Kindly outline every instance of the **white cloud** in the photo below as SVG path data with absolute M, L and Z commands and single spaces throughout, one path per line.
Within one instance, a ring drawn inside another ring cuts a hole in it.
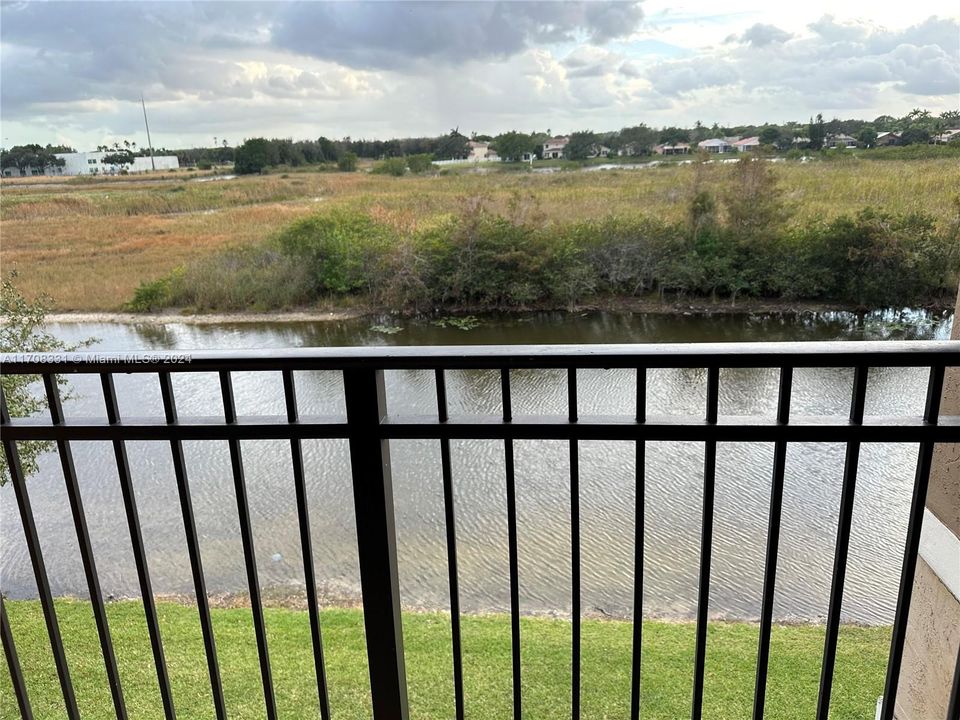
M 918 104 L 937 112 L 955 106 L 960 85 L 960 26 L 956 19 L 932 16 L 925 0 L 889 7 L 852 0 L 831 16 L 828 0 L 758 5 L 752 0 L 729 0 L 721 12 L 695 0 L 644 0 L 643 4 L 614 2 L 524 3 L 446 2 L 424 3 L 40 3 L 0 4 L 0 109 L 5 143 L 67 141 L 85 148 L 114 136 L 140 139 L 139 93 L 147 97 L 156 142 L 171 147 L 211 141 L 214 134 L 237 142 L 246 136 L 389 136 L 437 134 L 456 126 L 468 131 L 610 129 L 643 121 L 653 125 L 801 120 L 817 112 L 852 116 L 897 115 Z

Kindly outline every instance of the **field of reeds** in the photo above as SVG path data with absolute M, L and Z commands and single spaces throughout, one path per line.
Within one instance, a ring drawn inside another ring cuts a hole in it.
M 523 214 L 543 224 L 560 224 L 624 216 L 643 216 L 667 223 L 683 222 L 696 192 L 706 191 L 721 197 L 729 186 L 735 169 L 726 165 L 699 166 L 695 163 L 634 170 L 568 171 L 548 174 L 484 172 L 395 177 L 364 173 L 298 172 L 212 181 L 183 173 L 154 181 L 113 179 L 79 182 L 75 178 L 41 182 L 4 181 L 0 187 L 0 263 L 5 274 L 16 270 L 18 287 L 29 298 L 48 294 L 57 310 L 120 310 L 142 283 L 162 278 L 227 246 L 254 246 L 271 239 L 296 220 L 330 207 L 363 212 L 383 224 L 404 233 L 424 230 L 448 220 L 473 198 L 481 198 L 488 211 L 516 217 Z M 798 226 L 857 212 L 868 207 L 898 215 L 924 213 L 946 227 L 955 215 L 954 199 L 960 186 L 960 168 L 954 156 L 933 159 L 874 162 L 855 159 L 770 163 L 790 225 Z

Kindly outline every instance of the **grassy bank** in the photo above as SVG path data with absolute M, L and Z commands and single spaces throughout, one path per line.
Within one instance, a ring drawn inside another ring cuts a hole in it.
M 722 173 L 725 183 L 715 186 L 716 168 L 703 164 L 695 166 L 684 193 L 685 218 L 673 222 L 634 211 L 562 221 L 543 211 L 537 199 L 516 195 L 504 208 L 488 196 L 465 197 L 454 212 L 398 219 L 375 209 L 324 208 L 287 226 L 273 239 L 257 245 L 234 246 L 188 264 L 154 282 L 140 285 L 130 307 L 141 312 L 176 307 L 208 312 L 275 311 L 325 302 L 360 303 L 375 309 L 410 313 L 573 308 L 585 303 L 653 296 L 663 299 L 706 298 L 734 303 L 739 299 L 834 302 L 861 309 L 937 304 L 952 297 L 960 269 L 960 198 L 941 216 L 921 212 L 895 213 L 872 207 L 826 219 L 798 221 L 776 173 L 767 164 L 742 160 Z
M 20 287 L 29 298 L 46 292 L 61 310 L 120 310 L 141 283 L 154 280 L 181 266 L 209 257 L 225 246 L 245 247 L 264 243 L 295 220 L 315 213 L 318 207 L 364 212 L 404 233 L 430 226 L 458 211 L 465 198 L 481 196 L 491 212 L 505 214 L 518 205 L 534 209 L 552 223 L 565 224 L 639 213 L 667 224 L 686 219 L 695 167 L 674 164 L 650 169 L 594 172 L 465 174 L 398 178 L 360 173 L 284 173 L 211 182 L 190 182 L 187 175 L 157 182 L 47 183 L 32 185 L 0 185 L 0 260 L 5 270 L 17 268 Z M 895 214 L 923 212 L 946 224 L 960 175 L 955 157 L 870 163 L 853 159 L 803 164 L 792 162 L 771 165 L 797 225 L 856 213 L 868 205 Z M 732 168 L 714 165 L 701 176 L 702 188 L 719 196 L 728 184 Z
M 647 620 L 643 630 L 642 709 L 644 718 L 670 720 L 688 715 L 691 695 L 695 627 L 691 624 Z M 463 617 L 464 675 L 467 717 L 486 719 L 511 718 L 510 627 L 505 616 Z M 570 622 L 526 617 L 522 623 L 524 718 L 550 720 L 570 716 Z M 447 718 L 453 714 L 449 617 L 442 614 L 406 613 L 403 618 L 411 717 L 424 720 Z M 585 620 L 583 624 L 583 718 L 623 718 L 629 714 L 632 625 L 621 621 Z M 817 626 L 777 626 L 773 631 L 766 717 L 783 720 L 812 717 L 816 703 L 824 628 Z M 738 720 L 749 716 L 753 696 L 757 627 L 747 623 L 714 623 L 709 627 L 704 716 L 718 720 Z M 844 626 L 841 631 L 831 713 L 832 720 L 858 720 L 872 716 L 876 698 L 881 694 L 890 629 Z M 280 717 L 315 717 L 317 705 L 307 614 L 301 610 L 266 609 L 266 620 Z M 332 711 L 337 720 L 369 718 L 370 706 L 361 611 L 324 610 L 322 620 Z M 197 720 L 213 716 L 196 608 L 161 602 L 158 613 L 178 716 Z M 214 609 L 213 617 L 227 705 L 231 719 L 262 718 L 264 709 L 249 609 Z M 130 718 L 161 718 L 162 711 L 140 602 L 118 602 L 107 606 Z M 88 720 L 113 717 L 106 680 L 89 603 L 58 600 L 57 610 L 82 716 Z M 62 718 L 63 709 L 39 605 L 36 601 L 7 601 L 8 612 L 37 718 Z M 18 716 L 6 672 L 0 678 L 3 719 Z

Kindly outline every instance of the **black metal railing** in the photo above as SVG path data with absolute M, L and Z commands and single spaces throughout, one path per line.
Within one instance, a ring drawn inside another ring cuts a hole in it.
M 281 438 L 290 442 L 319 703 L 322 718 L 330 718 L 301 442 L 313 438 L 346 438 L 349 442 L 373 712 L 377 720 L 408 718 L 389 440 L 431 439 L 440 441 L 451 613 L 456 718 L 465 717 L 454 502 L 450 449 L 451 439 L 498 439 L 504 443 L 507 510 L 514 717 L 522 717 L 518 551 L 513 442 L 524 438 L 569 440 L 572 534 L 572 712 L 580 716 L 580 571 L 579 440 L 634 440 L 637 475 L 631 718 L 640 716 L 644 530 L 645 442 L 668 440 L 703 442 L 705 447 L 696 643 L 691 717 L 701 718 L 706 652 L 717 442 L 766 441 L 774 443 L 753 717 L 764 716 L 787 445 L 792 442 L 844 442 L 846 452 L 817 710 L 817 720 L 828 720 L 860 450 L 862 443 L 919 443 L 920 449 L 913 490 L 881 714 L 883 720 L 893 717 L 934 443 L 960 441 L 960 418 L 939 415 L 945 367 L 960 366 L 960 342 L 861 343 L 782 343 L 674 345 L 349 348 L 195 353 L 190 356 L 86 353 L 0 357 L 2 373 L 40 375 L 48 401 L 49 417 L 11 418 L 2 401 L 2 440 L 67 714 L 76 719 L 79 714 L 17 445 L 30 440 L 54 441 L 59 454 L 116 716 L 128 717 L 70 445 L 75 440 L 112 442 L 165 717 L 176 717 L 125 442 L 157 439 L 170 443 L 215 710 L 219 720 L 227 717 L 182 441 L 228 441 L 267 718 L 275 718 L 276 710 L 240 441 Z M 869 367 L 921 367 L 930 370 L 923 416 L 874 417 L 864 414 Z M 854 368 L 850 415 L 841 417 L 800 417 L 790 415 L 793 370 L 808 367 Z M 775 417 L 720 416 L 718 412 L 720 368 L 772 368 L 780 371 L 778 408 Z M 636 368 L 636 411 L 631 417 L 582 416 L 577 409 L 577 370 L 591 368 Z M 657 415 L 646 406 L 648 368 L 707 368 L 706 406 L 701 417 Z M 567 370 L 568 413 L 562 417 L 513 415 L 509 371 L 522 368 Z M 496 369 L 501 375 L 501 416 L 449 416 L 444 372 L 453 369 Z M 428 416 L 394 416 L 387 413 L 383 372 L 396 369 L 434 369 L 438 413 Z M 282 416 L 237 417 L 231 374 L 240 370 L 281 373 L 286 413 Z M 342 371 L 346 419 L 299 415 L 294 370 Z M 172 373 L 218 373 L 224 418 L 179 417 L 175 402 Z M 158 375 L 164 417 L 120 418 L 113 377 L 121 372 Z M 64 417 L 56 375 L 99 374 L 106 406 L 106 420 Z M 0 598 L 3 646 L 22 717 L 33 717 L 9 622 Z

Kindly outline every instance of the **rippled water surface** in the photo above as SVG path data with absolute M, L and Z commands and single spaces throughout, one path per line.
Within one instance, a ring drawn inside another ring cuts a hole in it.
M 419 344 L 946 338 L 949 316 L 879 316 L 862 321 L 840 314 L 794 316 L 676 316 L 591 313 L 580 316 L 553 314 L 488 319 L 470 331 L 410 321 L 192 326 L 57 325 L 52 330 L 69 341 L 96 336 L 96 347 L 104 350 L 238 348 L 389 344 Z M 703 473 L 703 443 L 652 442 L 647 444 L 646 479 L 644 612 L 690 618 L 696 610 Z M 775 611 L 779 618 L 816 619 L 826 614 L 844 453 L 843 444 L 791 444 L 788 451 Z M 916 445 L 864 446 L 856 497 L 843 619 L 862 622 L 891 621 L 917 450 Z M 580 442 L 583 605 L 588 612 L 628 617 L 632 608 L 636 467 L 633 442 Z M 719 444 L 710 611 L 715 616 L 753 618 L 759 615 L 773 448 L 771 443 Z M 521 602 L 524 612 L 566 613 L 570 604 L 569 444 L 556 441 L 516 442 Z M 453 441 L 452 446 L 462 604 L 466 612 L 509 609 L 503 443 L 496 441 Z M 394 441 L 392 448 L 402 594 L 406 606 L 435 608 L 449 605 L 439 449 L 437 441 Z M 242 445 L 261 581 L 268 595 L 300 597 L 303 585 L 289 445 L 286 441 L 244 441 Z M 345 440 L 307 440 L 304 447 L 318 582 L 328 603 L 359 598 L 353 501 Z M 209 591 L 244 592 L 246 585 L 227 442 L 184 442 Z M 192 585 L 168 443 L 130 442 L 128 448 L 155 591 L 190 594 Z M 111 445 L 76 441 L 73 448 L 103 590 L 114 597 L 139 594 Z M 54 593 L 84 595 L 86 588 L 58 459 L 49 452 L 28 485 Z M 836 369 L 797 370 L 791 403 L 796 414 L 845 414 L 849 403 L 852 371 Z M 926 385 L 925 371 L 877 368 L 869 374 L 867 414 L 920 414 Z M 701 415 L 704 409 L 706 373 L 701 370 L 650 370 L 648 378 L 650 413 Z M 721 371 L 720 414 L 773 415 L 778 374 L 764 370 Z M 36 595 L 33 578 L 10 486 L 0 489 L 3 540 L 0 557 L 4 593 L 17 597 Z M 580 414 L 632 415 L 635 378 L 634 371 L 579 371 Z M 512 376 L 514 415 L 565 413 L 567 384 L 562 371 L 517 371 Z M 499 377 L 488 371 L 450 371 L 447 382 L 451 414 L 500 412 Z M 435 413 L 435 391 L 432 371 L 387 372 L 390 413 Z M 239 415 L 284 414 L 279 373 L 236 373 L 234 380 Z M 297 372 L 300 413 L 343 415 L 342 378 L 335 372 Z M 174 384 L 180 415 L 223 415 L 215 374 L 175 375 Z M 128 416 L 163 416 L 156 376 L 117 376 L 121 414 Z M 103 400 L 96 377 L 73 377 L 67 417 L 103 416 Z

